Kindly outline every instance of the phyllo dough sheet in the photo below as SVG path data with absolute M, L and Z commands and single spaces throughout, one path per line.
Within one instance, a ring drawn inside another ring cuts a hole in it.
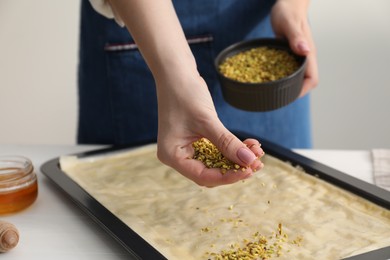
M 222 251 L 232 253 L 241 251 L 256 241 L 261 241 L 263 249 L 267 248 L 267 258 L 288 259 L 338 259 L 385 247 L 390 245 L 390 211 L 376 205 L 366 200 L 305 173 L 300 169 L 266 154 L 262 160 L 266 166 L 251 178 L 234 184 L 212 188 L 201 187 L 190 181 L 172 169 L 159 162 L 156 156 L 156 145 L 152 144 L 135 149 L 97 157 L 81 158 L 67 156 L 60 159 L 61 169 L 92 196 L 160 252 L 168 259 L 218 259 Z M 251 257 L 256 260 L 262 257 Z

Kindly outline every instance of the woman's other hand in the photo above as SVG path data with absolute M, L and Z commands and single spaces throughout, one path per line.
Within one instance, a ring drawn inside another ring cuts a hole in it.
M 318 85 L 318 72 L 316 50 L 308 22 L 307 16 L 309 1 L 307 0 L 278 0 L 273 7 L 271 14 L 271 21 L 273 29 L 277 37 L 284 38 L 288 40 L 291 47 L 294 52 L 300 55 L 303 55 L 307 57 L 307 64 L 302 91 L 299 96 L 303 96 Z

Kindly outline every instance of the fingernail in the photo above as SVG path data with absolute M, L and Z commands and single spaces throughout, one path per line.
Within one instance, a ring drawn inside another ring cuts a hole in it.
M 237 155 L 240 160 L 246 165 L 248 165 L 252 163 L 256 158 L 256 157 L 249 149 L 242 147 L 237 151 Z
M 310 49 L 306 42 L 299 42 L 297 46 L 299 50 L 306 53 L 310 51 Z

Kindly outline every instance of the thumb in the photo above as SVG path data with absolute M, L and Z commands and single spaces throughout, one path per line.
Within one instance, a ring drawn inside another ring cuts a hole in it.
M 292 29 L 292 27 L 288 32 L 286 36 L 289 42 L 289 44 L 291 48 L 296 54 L 306 56 L 310 51 L 310 47 L 308 42 L 302 30 L 303 29 L 296 28 Z
M 228 130 L 222 125 L 217 128 L 211 131 L 206 137 L 220 150 L 222 154 L 230 160 L 242 166 L 248 166 L 252 164 L 257 158 L 255 154 L 239 139 Z

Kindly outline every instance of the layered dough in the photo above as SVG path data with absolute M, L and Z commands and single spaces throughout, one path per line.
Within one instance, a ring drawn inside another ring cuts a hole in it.
M 384 247 L 390 246 L 390 211 L 305 173 L 300 169 L 267 155 L 262 159 L 266 167 L 249 179 L 230 185 L 213 188 L 203 188 L 190 181 L 172 169 L 160 163 L 156 157 L 156 144 L 134 149 L 92 158 L 61 157 L 61 169 L 92 196 L 160 252 L 168 259 L 212 259 L 223 250 L 230 250 L 243 246 L 260 235 L 265 236 L 271 244 L 277 239 L 279 256 L 273 255 L 276 259 L 339 259 Z M 283 225 L 283 238 L 277 238 L 279 223 Z

